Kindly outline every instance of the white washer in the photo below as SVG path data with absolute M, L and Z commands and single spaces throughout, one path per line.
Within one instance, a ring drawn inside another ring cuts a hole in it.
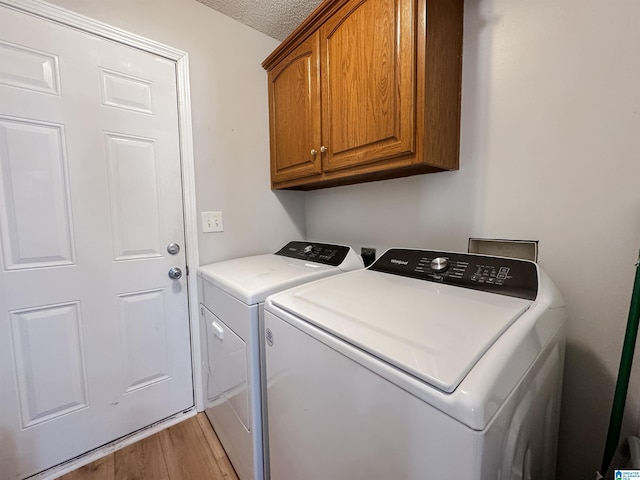
M 207 401 L 206 413 L 221 441 L 229 458 L 241 480 L 260 480 L 264 478 L 265 464 L 269 458 L 264 453 L 261 380 L 264 374 L 261 346 L 264 300 L 270 294 L 314 280 L 363 267 L 362 259 L 350 247 L 310 242 L 293 241 L 276 253 L 234 259 L 204 266 L 199 268 L 200 319 L 206 334 L 202 346 L 206 356 L 203 360 Z
M 301 286 L 269 297 L 265 305 L 265 320 L 268 430 L 271 480 L 382 479 L 554 479 L 565 339 L 564 326 L 566 311 L 557 289 L 537 264 L 523 260 L 423 250 L 390 249 L 369 268 Z

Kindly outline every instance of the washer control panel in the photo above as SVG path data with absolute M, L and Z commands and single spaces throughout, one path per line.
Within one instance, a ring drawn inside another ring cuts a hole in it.
M 319 243 L 298 241 L 291 241 L 279 251 L 274 254 L 294 258 L 338 267 L 345 259 L 350 249 L 348 246 Z
M 372 270 L 399 275 L 427 281 L 435 282 L 531 300 L 536 299 L 538 286 L 537 265 L 527 260 L 479 255 L 423 250 L 399 249 L 390 249 L 368 268 Z

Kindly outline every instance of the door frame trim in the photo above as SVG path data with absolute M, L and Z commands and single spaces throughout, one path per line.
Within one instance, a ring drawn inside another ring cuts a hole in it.
M 185 235 L 185 250 L 187 264 L 190 268 L 187 278 L 191 348 L 191 357 L 195 407 L 199 412 L 204 409 L 200 339 L 200 327 L 198 315 L 198 292 L 196 271 L 199 265 L 198 236 L 195 177 L 195 164 L 194 160 L 188 53 L 109 25 L 63 8 L 40 0 L 0 0 L 0 5 L 78 30 L 132 47 L 142 51 L 163 57 L 176 63 L 176 82 L 178 105 L 179 136 L 183 193 L 183 200 Z

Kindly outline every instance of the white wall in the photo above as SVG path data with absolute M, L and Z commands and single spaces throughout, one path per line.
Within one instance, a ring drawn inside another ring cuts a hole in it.
M 223 210 L 225 232 L 219 233 L 199 234 L 200 264 L 233 257 L 277 250 L 288 240 L 304 237 L 304 192 L 271 192 L 269 188 L 269 148 L 266 74 L 260 63 L 278 45 L 277 41 L 237 22 L 193 0 L 52 0 L 53 3 L 109 24 L 182 50 L 189 53 L 197 201 L 197 211 Z
M 307 193 L 307 232 L 310 237 L 370 246 L 417 246 L 465 250 L 467 236 L 540 240 L 540 264 L 556 282 L 569 308 L 568 341 L 560 441 L 558 479 L 591 479 L 600 466 L 640 241 L 640 36 L 637 21 L 640 16 L 640 3 L 634 0 L 607 2 L 596 0 L 483 0 L 466 2 L 465 25 L 461 171 Z M 630 389 L 625 432 L 639 435 L 640 375 L 636 372 Z

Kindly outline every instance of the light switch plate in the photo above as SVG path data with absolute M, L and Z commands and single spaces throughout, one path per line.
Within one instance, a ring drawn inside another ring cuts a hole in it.
M 220 232 L 224 231 L 222 211 L 215 211 L 213 212 L 201 212 L 202 220 L 202 229 L 203 233 Z

